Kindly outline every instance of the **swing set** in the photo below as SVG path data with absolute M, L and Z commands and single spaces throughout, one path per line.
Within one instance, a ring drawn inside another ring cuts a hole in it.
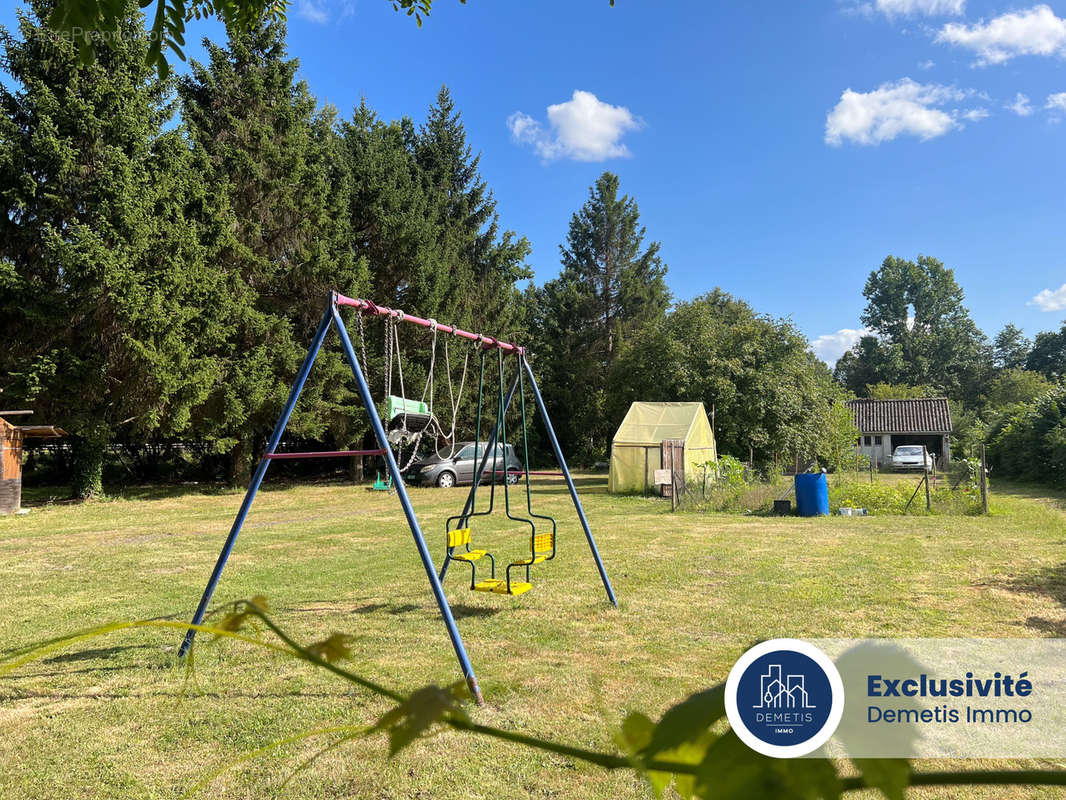
M 609 601 L 618 604 L 523 346 L 472 332 L 331 292 L 328 305 L 255 472 L 190 624 L 200 625 L 234 545 L 271 462 L 280 459 L 379 456 L 385 460 L 386 481 L 379 476 L 374 488 L 392 489 L 398 497 L 463 674 L 476 703 L 483 704 L 482 694 L 442 585 L 452 561 L 468 564 L 471 570 L 470 590 L 517 596 L 531 590 L 531 567 L 555 559 L 557 526 L 554 518 L 534 513 L 530 477 L 529 460 L 526 400 L 526 380 L 565 482 Z M 330 328 L 335 328 L 379 448 L 375 449 L 319 452 L 277 452 L 277 448 L 316 357 Z M 420 442 L 428 435 L 439 458 L 441 439 L 448 445 L 450 459 L 456 448 L 456 421 L 472 348 L 480 357 L 473 482 L 461 512 L 445 522 L 446 554 L 438 575 L 403 479 L 403 472 L 416 460 Z M 529 555 L 507 564 L 502 578 L 497 578 L 495 557 L 487 550 L 472 548 L 472 520 L 493 514 L 496 503 L 496 484 L 501 477 L 504 517 L 529 530 Z M 421 402 L 405 399 L 397 324 L 406 322 L 432 330 L 433 340 L 427 379 Z M 447 433 L 433 412 L 433 404 L 438 332 L 473 343 L 465 356 L 458 395 L 453 390 L 449 349 L 446 336 L 444 348 L 452 420 Z M 368 383 L 364 316 L 385 318 L 385 418 L 380 417 Z M 506 417 L 517 390 L 520 400 L 525 487 L 525 511 L 513 510 L 508 485 L 519 474 L 508 470 L 504 449 L 507 442 Z M 495 351 L 498 375 L 494 422 L 488 423 L 484 388 L 489 352 Z M 344 306 L 356 309 L 362 355 L 361 365 L 340 312 Z M 476 507 L 478 489 L 487 474 L 489 485 L 489 505 L 479 512 Z M 197 630 L 189 628 L 178 651 L 183 658 L 192 646 Z M 394 362 L 400 374 L 400 397 L 390 394 Z M 506 361 L 513 360 L 515 374 L 505 393 Z M 484 416 L 490 427 L 484 450 L 479 446 Z M 477 580 L 477 566 L 486 559 L 490 576 Z M 404 447 L 412 447 L 406 465 L 399 465 Z M 524 580 L 512 579 L 512 569 L 523 573 Z

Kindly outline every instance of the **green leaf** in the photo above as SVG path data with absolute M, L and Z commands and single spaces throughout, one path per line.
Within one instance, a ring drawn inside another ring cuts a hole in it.
M 466 720 L 468 719 L 459 702 L 469 696 L 465 681 L 459 681 L 446 688 L 431 685 L 416 691 L 405 701 L 382 716 L 372 730 L 387 731 L 389 739 L 390 758 L 426 732 L 429 728 L 449 714 L 457 715 Z
M 233 606 L 233 611 L 214 627 L 231 632 L 235 632 L 241 629 L 250 617 L 267 613 L 269 609 L 266 597 L 258 595 L 249 600 L 236 602 Z
M 644 756 L 653 756 L 667 750 L 672 750 L 685 743 L 698 741 L 713 724 L 725 716 L 724 697 L 724 683 L 695 694 L 665 712 L 654 731 L 650 742 L 644 752 Z
M 631 712 L 624 720 L 620 731 L 616 737 L 617 742 L 621 748 L 631 759 L 635 767 L 641 771 L 650 783 L 656 797 L 660 797 L 671 781 L 673 774 L 666 772 L 642 770 L 639 754 L 650 744 L 655 727 L 654 723 L 645 715 L 639 712 Z
M 910 781 L 911 770 L 909 762 L 905 759 L 852 759 L 855 766 L 861 770 L 863 779 L 867 786 L 877 789 L 883 793 L 888 800 L 903 800 L 905 791 Z
M 646 748 L 650 744 L 655 725 L 647 716 L 639 712 L 632 712 L 624 719 L 618 740 L 624 751 L 631 755 L 635 755 Z
M 351 653 L 351 643 L 355 641 L 355 637 L 347 634 L 335 633 L 324 640 L 307 646 L 306 650 L 312 655 L 324 661 L 331 663 L 345 658 L 349 658 Z
M 716 740 L 707 751 L 699 769 L 695 785 L 696 793 L 699 797 L 720 800 L 759 798 L 763 800 L 838 800 L 842 791 L 834 764 L 826 759 L 774 759 L 757 753 L 746 746 L 731 730 Z

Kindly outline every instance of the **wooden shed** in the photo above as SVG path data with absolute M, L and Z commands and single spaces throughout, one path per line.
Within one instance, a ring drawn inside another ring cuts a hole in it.
M 952 421 L 947 397 L 932 398 L 875 400 L 871 399 L 859 399 L 847 401 L 860 435 L 856 445 L 857 452 L 869 456 L 875 466 L 890 463 L 895 448 L 904 445 L 924 445 L 942 468 L 950 463 L 950 436 L 952 432 Z
M 30 415 L 33 411 L 0 411 L 0 514 L 12 514 L 19 510 L 21 502 L 21 489 L 22 455 L 23 443 L 26 438 L 55 438 L 65 435 L 65 431 L 54 426 L 44 425 L 13 425 L 6 417 L 18 417 Z

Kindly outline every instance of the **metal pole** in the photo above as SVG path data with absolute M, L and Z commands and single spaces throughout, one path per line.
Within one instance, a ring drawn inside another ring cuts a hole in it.
M 925 445 L 922 445 L 923 464 L 923 468 L 925 475 L 925 490 L 927 511 L 931 511 L 931 502 L 929 480 L 928 451 Z
M 982 508 L 984 515 L 989 513 L 988 501 L 987 468 L 985 446 L 982 442 L 980 448 L 981 473 L 980 476 L 980 489 L 982 504 Z
M 300 394 L 332 320 L 332 304 L 323 317 L 291 389 L 289 397 L 272 433 L 265 452 L 253 476 L 248 489 L 190 624 L 199 625 L 202 621 L 226 563 L 252 503 L 264 478 L 271 459 L 266 457 L 274 453 Z M 189 652 L 197 630 L 189 628 L 178 652 L 178 657 L 182 658 Z
M 543 420 L 554 454 L 561 469 L 589 546 L 595 560 L 598 571 L 610 602 L 617 607 L 617 600 L 598 550 L 580 501 L 570 472 L 558 441 L 532 370 L 523 353 L 519 357 L 529 379 L 536 404 Z
M 489 457 L 495 445 L 503 419 L 501 415 L 495 422 L 477 471 L 473 477 L 473 482 L 461 515 L 464 523 L 473 506 L 475 492 L 478 487 Z M 519 377 L 517 373 L 504 401 L 504 414 L 506 414 L 519 383 Z M 504 468 L 506 473 L 506 457 L 505 457 Z
M 361 399 L 367 411 L 371 426 L 379 445 L 383 449 L 387 467 L 392 477 L 393 486 L 401 503 L 434 595 L 471 694 L 479 705 L 484 705 L 484 700 L 473 669 L 463 644 L 451 610 L 436 571 L 416 515 L 406 490 L 400 469 L 391 450 L 381 421 L 376 412 L 376 408 L 368 386 L 363 375 L 346 329 L 336 305 L 331 305 L 332 318 L 353 373 Z
M 460 527 L 465 526 L 474 504 L 475 494 L 486 466 L 489 455 L 494 448 L 502 418 L 496 420 L 480 463 L 476 472 L 472 477 L 471 489 L 467 496 L 461 516 Z M 519 382 L 517 373 L 504 402 L 504 414 L 508 410 Z M 446 559 L 440 570 L 438 577 L 441 582 L 445 579 L 450 561 Z M 504 461 L 504 479 L 506 485 L 506 455 Z M 491 479 L 495 481 L 495 473 Z

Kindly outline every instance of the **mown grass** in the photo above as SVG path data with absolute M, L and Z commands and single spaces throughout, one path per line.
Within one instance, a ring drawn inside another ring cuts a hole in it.
M 587 747 L 612 748 L 611 732 L 626 711 L 639 709 L 653 716 L 698 688 L 722 681 L 735 658 L 752 642 L 771 637 L 952 636 L 1065 636 L 1066 627 L 1066 501 L 1017 487 L 998 492 L 989 518 L 950 517 L 784 518 L 670 513 L 667 502 L 607 496 L 601 477 L 584 475 L 578 482 L 621 607 L 610 608 L 561 481 L 539 480 L 536 509 L 557 515 L 560 523 L 559 558 L 535 570 L 534 590 L 516 599 L 468 592 L 460 569 L 445 584 L 489 706 L 472 711 L 477 720 Z M 385 707 L 378 699 L 297 662 L 237 643 L 201 643 L 192 685 L 174 665 L 178 635 L 140 631 L 83 643 L 0 679 L 0 798 L 172 798 L 213 769 L 278 738 L 315 726 L 373 722 Z M 350 669 L 400 690 L 455 680 L 459 672 L 395 496 L 337 484 L 268 489 L 259 496 L 215 597 L 216 604 L 265 593 L 279 622 L 306 642 L 339 630 L 357 636 Z M 185 619 L 192 612 L 240 500 L 240 493 L 148 488 L 97 504 L 41 506 L 25 516 L 0 518 L 0 649 L 6 651 L 104 621 L 158 617 Z M 214 781 L 204 796 L 311 798 L 649 797 L 640 779 L 513 746 L 447 733 L 420 742 L 390 761 L 382 738 L 366 739 L 329 754 L 282 787 L 296 765 L 325 741 L 292 746 L 237 768 Z M 465 489 L 411 491 L 436 559 L 442 557 L 443 520 L 461 506 Z M 474 537 L 504 560 L 520 555 L 528 540 L 497 519 L 475 522 Z M 922 797 L 1050 797 L 1053 790 L 962 789 L 915 792 Z

